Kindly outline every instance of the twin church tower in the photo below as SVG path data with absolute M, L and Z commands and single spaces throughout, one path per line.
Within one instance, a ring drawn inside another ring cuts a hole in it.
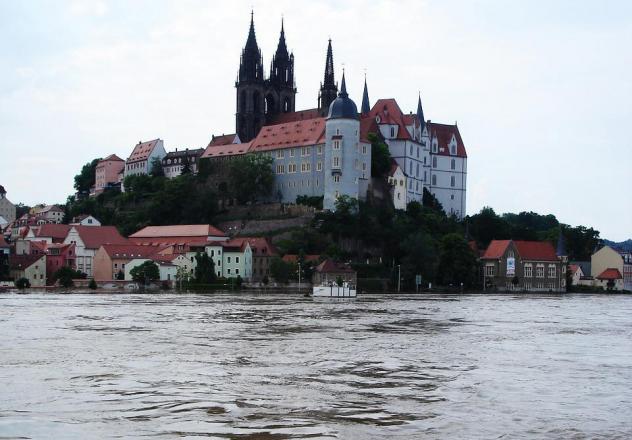
M 268 79 L 264 75 L 263 60 L 261 51 L 256 40 L 253 12 L 251 14 L 251 21 L 247 41 L 241 55 L 239 71 L 235 85 L 237 90 L 236 99 L 236 132 L 243 143 L 255 138 L 262 126 L 273 124 L 281 114 L 295 112 L 295 96 L 297 91 L 294 78 L 294 58 L 293 53 L 288 53 L 282 21 L 279 41 L 276 51 L 272 59 Z M 318 111 L 321 116 L 325 116 L 331 103 L 338 97 L 338 88 L 334 78 L 333 55 L 330 39 L 327 52 L 324 80 L 321 84 L 318 100 Z

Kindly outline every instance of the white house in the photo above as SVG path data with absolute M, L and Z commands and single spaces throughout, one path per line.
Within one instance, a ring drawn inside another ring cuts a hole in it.
M 163 140 L 159 139 L 155 139 L 147 142 L 139 142 L 134 148 L 132 152 L 125 162 L 124 177 L 132 175 L 148 174 L 150 173 L 152 164 L 155 159 L 162 161 L 162 158 L 166 155 Z
M 400 210 L 405 210 L 407 206 L 407 178 L 401 168 L 396 161 L 392 160 L 391 167 L 388 178 L 388 182 L 391 188 L 391 195 L 394 208 Z
M 97 219 L 91 215 L 83 215 L 73 218 L 73 221 L 69 224 L 73 226 L 79 225 L 84 226 L 101 226 L 101 222 Z
M 89 277 L 93 277 L 94 259 L 95 254 L 101 246 L 107 244 L 127 244 L 128 240 L 120 234 L 114 226 L 78 226 L 72 226 L 63 242 L 65 244 L 75 244 L 76 265 L 76 269 L 84 273 Z
M 159 270 L 159 281 L 175 281 L 177 276 L 178 266 L 171 262 L 159 259 L 153 259 L 138 258 L 130 261 L 126 264 L 125 269 L 124 276 L 126 281 L 132 281 L 131 270 L 138 266 L 139 266 L 148 261 L 153 261 L 158 266 Z

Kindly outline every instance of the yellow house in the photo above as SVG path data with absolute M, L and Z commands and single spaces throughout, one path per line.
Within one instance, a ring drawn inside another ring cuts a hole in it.
M 606 288 L 607 282 L 611 280 L 613 281 L 615 290 L 621 290 L 623 286 L 624 261 L 622 255 L 610 247 L 605 245 L 591 256 L 591 276 L 596 280 L 598 285 Z

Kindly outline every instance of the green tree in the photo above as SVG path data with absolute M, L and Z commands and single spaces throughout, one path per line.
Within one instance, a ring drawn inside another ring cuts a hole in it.
M 422 203 L 423 207 L 425 207 L 442 212 L 444 212 L 442 204 L 438 200 L 428 189 L 424 187 L 422 197 Z M 416 203 L 415 201 L 410 203 Z
M 93 279 L 91 279 L 88 285 L 89 288 L 93 290 L 96 290 L 98 286 L 97 285 L 96 281 Z
M 436 281 L 444 285 L 451 285 L 458 286 L 462 283 L 467 287 L 472 286 L 476 280 L 476 258 L 466 240 L 460 235 L 455 233 L 444 235 L 439 243 L 439 255 Z
M 406 237 L 401 248 L 403 256 L 401 260 L 401 274 L 404 285 L 413 286 L 415 276 L 418 274 L 422 275 L 422 279 L 433 280 L 435 276 L 435 269 L 437 253 L 435 241 L 430 234 L 423 232 L 416 232 Z
M 200 284 L 212 284 L 216 279 L 216 275 L 215 270 L 214 263 L 212 259 L 206 252 L 202 253 L 198 252 L 195 257 L 196 262 L 196 266 L 194 272 L 194 277 L 195 283 Z
M 272 166 L 273 160 L 271 157 L 257 154 L 246 154 L 246 155 L 235 157 L 230 162 L 228 173 L 231 192 L 236 200 L 241 204 L 267 198 L 272 194 L 275 178 Z
M 79 271 L 75 270 L 68 266 L 64 266 L 57 270 L 53 275 L 53 283 L 58 282 L 60 286 L 65 288 L 72 287 L 74 284 L 73 280 L 78 279 L 85 278 L 85 274 Z
M 161 159 L 157 157 L 156 157 L 152 159 L 150 166 L 150 175 L 153 177 L 164 177 L 164 170 L 163 168 Z
M 130 273 L 132 280 L 140 285 L 146 285 L 160 278 L 159 267 L 154 261 L 148 260 L 137 266 L 131 269 Z
M 378 135 L 374 133 L 368 133 L 368 139 L 371 144 L 371 177 L 385 177 L 390 170 L 391 166 L 391 156 L 388 147 Z
M 478 214 L 468 217 L 467 221 L 469 225 L 469 231 L 476 239 L 481 248 L 487 248 L 492 239 L 511 239 L 511 228 L 509 224 L 499 216 L 495 212 L 491 207 L 484 207 Z
M 101 158 L 96 158 L 90 162 L 85 164 L 82 168 L 80 173 L 74 177 L 74 187 L 78 193 L 88 193 L 90 189 L 95 183 L 95 170 L 97 165 Z
M 293 264 L 287 263 L 282 260 L 282 259 L 277 257 L 273 259 L 270 265 L 270 271 L 272 276 L 276 282 L 283 283 L 287 283 L 295 272 L 296 272 Z
M 121 270 L 119 270 L 116 276 L 116 280 L 124 280 L 124 272 Z

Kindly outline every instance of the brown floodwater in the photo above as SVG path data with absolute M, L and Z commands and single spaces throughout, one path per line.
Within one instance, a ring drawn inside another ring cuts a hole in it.
M 578 295 L 361 296 L 355 300 L 317 301 L 297 295 L 215 294 L 115 294 L 80 295 L 0 293 L 0 439 L 200 438 L 253 440 L 312 439 L 632 439 L 632 296 Z

